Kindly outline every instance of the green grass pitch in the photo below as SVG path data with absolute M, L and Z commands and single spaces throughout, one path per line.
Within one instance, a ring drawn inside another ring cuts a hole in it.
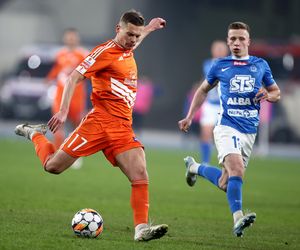
M 299 185 L 300 167 L 299 161 L 282 159 L 272 159 L 252 157 L 246 175 L 243 188 L 243 207 L 257 213 L 257 220 L 251 228 L 247 229 L 243 238 L 237 238 L 232 235 L 232 220 L 227 203 L 225 194 L 203 179 L 199 179 L 193 188 L 187 186 L 184 177 L 184 167 L 182 159 L 187 153 L 197 157 L 197 152 L 146 149 L 148 168 L 150 179 L 150 218 L 153 223 L 165 223 L 169 225 L 169 231 L 165 237 L 159 240 L 138 243 L 133 241 L 132 213 L 129 202 L 130 186 L 125 176 L 116 168 L 111 167 L 101 153 L 85 158 L 83 167 L 79 170 L 70 169 L 58 176 L 49 174 L 43 170 L 31 144 L 24 140 L 0 140 L 1 159 L 0 171 L 0 249 L 164 249 L 300 249 L 300 189 Z M 70 228 L 71 220 L 76 211 L 86 207 L 93 208 L 100 212 L 104 219 L 104 232 L 98 239 L 82 239 L 75 236 Z

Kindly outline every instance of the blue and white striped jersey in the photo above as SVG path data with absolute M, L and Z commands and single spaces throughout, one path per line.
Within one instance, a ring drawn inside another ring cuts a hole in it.
M 275 83 L 271 70 L 267 62 L 261 58 L 250 56 L 242 59 L 238 59 L 232 56 L 221 58 L 216 60 L 208 73 L 206 78 L 209 84 L 213 84 L 217 81 L 219 81 L 218 89 L 219 88 L 221 107 L 220 114 L 217 125 L 218 124 L 229 126 L 234 128 L 243 133 L 256 133 L 259 122 L 259 117 L 260 103 L 255 103 L 254 98 L 259 89 L 263 86 L 269 86 Z

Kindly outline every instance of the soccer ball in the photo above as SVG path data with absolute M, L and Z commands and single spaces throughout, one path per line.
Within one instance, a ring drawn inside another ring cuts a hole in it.
M 77 212 L 74 216 L 72 220 L 72 228 L 75 234 L 75 235 L 83 237 L 91 238 L 95 238 L 101 234 L 103 230 L 103 220 L 101 216 L 96 210 L 88 208 L 86 208 Z

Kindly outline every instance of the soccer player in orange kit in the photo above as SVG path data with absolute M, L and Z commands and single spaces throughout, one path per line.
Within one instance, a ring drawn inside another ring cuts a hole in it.
M 55 63 L 51 70 L 47 76 L 47 82 L 56 81 L 56 91 L 54 101 L 52 107 L 52 116 L 59 111 L 62 96 L 64 87 L 67 79 L 70 74 L 79 63 L 81 63 L 88 54 L 88 51 L 82 47 L 80 47 L 80 37 L 78 31 L 74 28 L 69 28 L 64 31 L 63 38 L 63 42 L 65 46 L 60 50 L 58 52 L 55 59 Z M 85 106 L 87 96 L 85 87 L 84 82 L 79 82 L 76 86 L 70 105 L 67 119 L 71 124 L 73 129 L 77 127 L 84 115 L 85 110 Z M 64 128 L 62 127 L 54 133 L 54 143 L 57 149 L 62 144 L 65 138 Z
M 132 127 L 132 112 L 137 90 L 137 67 L 133 55 L 133 51 L 148 34 L 165 26 L 166 22 L 163 18 L 154 18 L 144 27 L 144 19 L 139 12 L 132 10 L 123 14 L 116 26 L 116 37 L 96 47 L 71 74 L 66 82 L 59 111 L 49 120 L 48 125 L 34 125 L 22 124 L 17 126 L 15 130 L 16 134 L 26 137 L 34 143 L 36 152 L 46 171 L 55 174 L 61 173 L 73 164 L 78 157 L 90 155 L 102 151 L 111 164 L 119 167 L 129 180 L 132 188 L 130 201 L 132 209 L 135 229 L 134 240 L 139 241 L 146 241 L 159 238 L 165 235 L 169 226 L 165 224 L 157 225 L 148 225 L 149 198 L 148 191 L 148 176 L 143 146 L 135 137 Z M 66 120 L 71 100 L 76 84 L 86 78 L 91 78 L 92 84 L 92 93 L 91 100 L 94 108 L 85 116 L 81 123 L 65 141 L 57 152 L 53 145 L 44 135 L 48 127 L 54 134 Z

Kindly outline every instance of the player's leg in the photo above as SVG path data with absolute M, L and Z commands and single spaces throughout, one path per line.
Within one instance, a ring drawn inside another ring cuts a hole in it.
M 224 162 L 224 166 L 227 171 L 229 176 L 227 186 L 227 198 L 231 212 L 232 212 L 234 218 L 234 222 L 236 222 L 242 215 L 243 217 L 242 208 L 242 190 L 243 180 L 244 170 L 245 172 L 242 156 L 238 154 L 230 154 L 225 157 Z
M 207 165 L 210 163 L 212 151 L 212 134 L 214 125 L 206 124 L 201 124 L 200 146 L 201 158 L 202 160 L 200 161 Z
M 226 192 L 227 192 L 228 177 L 228 173 L 222 164 L 223 168 L 222 169 L 222 174 L 220 178 L 219 179 L 219 188 Z
M 243 236 L 245 229 L 250 226 L 254 222 L 256 218 L 256 214 L 252 212 L 253 213 L 248 213 L 244 215 L 242 209 L 242 196 L 243 176 L 245 171 L 244 164 L 243 160 L 241 155 L 235 154 L 230 154 L 224 158 L 224 165 L 229 175 L 227 187 L 227 198 L 231 212 L 233 216 L 234 223 L 233 232 L 237 237 Z
M 243 215 L 242 210 L 242 186 L 243 182 L 242 179 L 245 171 L 244 166 L 242 155 L 242 134 L 234 129 L 227 126 L 217 125 L 214 130 L 214 137 L 216 146 L 218 151 L 218 155 L 219 163 L 222 164 L 225 170 L 223 173 L 222 178 L 220 178 L 220 184 L 225 185 L 225 187 L 227 182 L 226 193 L 229 206 L 234 218 L 234 223 Z
M 23 136 L 28 139 L 34 144 L 36 153 L 45 169 L 47 171 L 54 174 L 58 174 L 62 172 L 72 164 L 77 158 L 72 157 L 61 150 L 56 151 L 54 145 L 48 140 L 44 134 L 47 132 L 47 126 L 43 124 L 39 125 L 34 125 L 23 124 L 16 126 L 15 133 L 18 135 Z
M 149 198 L 148 185 L 148 174 L 146 168 L 146 163 L 144 150 L 140 147 L 127 150 L 119 154 L 115 157 L 118 165 L 121 170 L 127 177 L 131 183 L 132 189 L 130 202 L 133 210 L 134 223 L 135 229 L 135 234 L 134 239 L 137 241 L 147 241 L 160 238 L 160 237 L 164 236 L 168 229 L 168 226 L 164 224 L 160 225 L 149 225 L 148 222 Z
M 186 180 L 189 186 L 193 186 L 197 179 L 197 175 L 198 175 L 206 179 L 212 183 L 216 186 L 224 190 L 224 187 L 219 186 L 219 182 L 220 178 L 223 179 L 227 179 L 224 176 L 221 178 L 222 172 L 220 168 L 208 165 L 209 161 L 210 163 L 212 145 L 213 131 L 214 124 L 216 123 L 216 119 L 218 111 L 217 105 L 213 105 L 209 103 L 205 103 L 202 116 L 200 123 L 201 127 L 201 137 L 200 148 L 202 159 L 202 163 L 200 164 L 195 162 L 195 160 L 191 157 L 187 157 L 184 159 L 186 167 Z
M 119 167 L 129 180 L 131 182 L 139 180 L 144 180 L 148 182 L 148 175 L 146 167 L 146 163 L 144 150 L 140 147 L 136 147 L 125 151 L 115 156 L 118 165 Z
M 139 224 L 147 224 L 148 222 L 149 195 L 148 192 L 148 174 L 146 169 L 146 165 L 143 148 L 133 148 L 117 155 L 116 158 L 117 164 L 122 172 L 125 174 L 131 183 L 132 188 L 131 199 L 131 205 L 133 209 L 134 225 L 136 226 Z
M 215 140 L 218 151 L 219 162 L 222 163 L 228 174 L 227 188 L 226 191 L 228 203 L 233 216 L 234 224 L 233 231 L 235 235 L 239 237 L 243 235 L 244 229 L 251 225 L 254 221 L 256 217 L 256 213 L 243 214 L 242 209 L 242 196 L 243 178 L 247 164 L 249 160 L 254 142 L 255 138 L 255 134 L 244 134 L 232 128 L 225 126 L 217 126 L 214 131 Z
M 60 148 L 55 154 L 51 156 L 44 166 L 44 169 L 48 172 L 54 174 L 59 174 L 61 173 L 70 167 L 78 158 L 75 158 L 71 156 L 62 150 Z
M 98 123 L 98 119 L 97 118 L 102 116 L 95 110 L 91 110 L 86 116 L 80 124 L 68 138 L 64 142 L 56 153 L 55 151 L 55 147 L 44 135 L 47 131 L 47 125 L 34 125 L 22 124 L 17 126 L 15 130 L 16 134 L 26 137 L 34 143 L 36 152 L 46 170 L 51 173 L 58 174 L 64 171 L 80 157 L 90 155 L 103 149 L 107 132 L 103 131 Z
M 184 158 L 186 169 L 186 181 L 189 186 L 193 186 L 196 182 L 197 178 L 198 175 L 206 179 L 212 183 L 216 186 L 219 187 L 219 180 L 222 174 L 222 170 L 220 168 L 212 166 L 208 166 L 204 164 L 200 164 L 195 161 L 193 157 L 189 156 L 185 157 L 187 158 Z
M 212 152 L 213 146 L 213 131 L 214 127 L 217 122 L 218 113 L 219 109 L 219 105 L 215 105 L 208 102 L 205 102 L 205 103 L 202 110 L 202 115 L 200 119 L 201 132 L 200 135 L 200 152 L 201 162 L 206 165 L 210 164 Z

